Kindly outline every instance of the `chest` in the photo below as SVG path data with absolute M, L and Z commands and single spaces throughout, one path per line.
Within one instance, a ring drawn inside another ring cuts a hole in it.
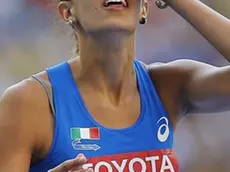
M 138 171 L 142 172 L 146 171 L 157 172 L 174 172 L 178 171 L 178 163 L 175 155 L 172 149 L 170 142 L 171 138 L 169 137 L 163 144 L 163 140 L 159 141 L 157 137 L 153 135 L 150 137 L 147 131 L 142 131 L 142 137 L 137 131 L 136 136 L 132 135 L 132 137 L 128 134 L 121 135 L 117 134 L 112 134 L 100 133 L 99 138 L 95 139 L 87 139 L 85 136 L 84 139 L 74 139 L 69 142 L 62 143 L 62 146 L 56 148 L 58 155 L 56 161 L 63 161 L 75 157 L 77 154 L 82 153 L 88 158 L 88 162 L 84 166 L 84 168 L 93 168 L 95 172 L 127 172 Z M 63 146 L 66 148 L 63 150 Z
M 124 129 L 111 129 L 96 125 L 95 123 L 88 119 L 81 118 L 77 120 L 68 120 L 64 123 L 62 123 L 62 127 L 56 140 L 55 152 L 57 153 L 56 161 L 63 161 L 75 157 L 78 153 L 83 153 L 89 160 L 87 164 L 83 167 L 90 167 L 94 168 L 95 172 L 103 171 L 104 172 L 122 171 L 126 172 L 135 171 L 153 171 L 157 172 L 163 171 L 170 172 L 177 171 L 178 165 L 174 154 L 172 150 L 173 142 L 173 132 L 168 121 L 167 117 L 158 117 L 147 113 L 140 116 L 134 125 Z
M 117 98 L 113 97 L 109 99 L 108 96 L 101 95 L 101 94 L 86 90 L 86 91 L 82 90 L 81 93 L 82 105 L 82 109 L 94 119 L 95 121 L 103 126 L 110 128 L 126 128 L 133 125 L 138 119 L 141 113 L 141 99 L 138 90 L 132 91 L 134 92 L 128 92 L 128 90 L 126 95 L 116 99 Z

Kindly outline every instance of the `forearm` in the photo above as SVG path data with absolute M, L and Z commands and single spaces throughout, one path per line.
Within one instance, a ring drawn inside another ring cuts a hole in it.
M 198 0 L 168 0 L 169 5 L 179 14 L 185 19 L 200 33 L 229 61 L 230 61 L 230 20 L 213 10 Z

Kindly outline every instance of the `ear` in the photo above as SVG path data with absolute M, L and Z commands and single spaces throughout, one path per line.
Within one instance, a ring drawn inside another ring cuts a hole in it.
M 57 8 L 59 14 L 64 20 L 64 21 L 68 22 L 71 18 L 73 18 L 71 11 L 71 2 L 67 1 L 62 1 L 58 3 Z
M 148 13 L 149 9 L 149 4 L 148 0 L 142 0 L 141 11 L 141 18 L 147 18 Z

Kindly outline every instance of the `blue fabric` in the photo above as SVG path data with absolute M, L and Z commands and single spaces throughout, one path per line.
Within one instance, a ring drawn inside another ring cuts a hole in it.
M 171 149 L 173 145 L 173 130 L 167 114 L 159 98 L 152 82 L 147 72 L 142 63 L 135 59 L 134 66 L 138 83 L 139 91 L 141 99 L 141 112 L 139 117 L 135 124 L 127 128 L 121 129 L 113 129 L 105 127 L 96 122 L 87 110 L 73 77 L 69 64 L 66 62 L 53 67 L 47 70 L 50 81 L 52 85 L 54 102 L 56 115 L 55 120 L 55 128 L 52 146 L 48 156 L 42 161 L 31 167 L 30 172 L 45 172 L 66 160 L 76 157 L 77 154 L 82 153 L 87 157 L 95 157 L 105 155 L 110 155 L 131 152 L 137 152 L 150 150 Z M 101 147 L 97 150 L 77 150 L 73 148 L 73 140 L 71 140 L 70 130 L 74 127 L 85 128 L 97 127 L 100 131 L 100 137 L 98 140 L 82 139 L 81 142 L 85 144 L 90 144 L 92 149 L 92 145 Z M 168 128 L 168 137 L 162 137 Z

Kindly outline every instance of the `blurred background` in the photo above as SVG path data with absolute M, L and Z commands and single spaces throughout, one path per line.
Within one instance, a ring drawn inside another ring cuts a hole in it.
M 55 10 L 54 4 L 50 4 L 49 0 L 6 0 L 1 2 L 0 9 L 0 96 L 7 87 L 48 67 L 73 57 L 73 53 L 74 41 L 72 32 L 69 26 L 60 21 Z M 166 62 L 181 58 L 186 58 L 193 59 L 221 66 L 227 64 L 223 57 L 184 20 L 169 8 L 165 10 L 160 10 L 152 5 L 148 19 L 148 24 L 144 26 L 140 26 L 137 31 L 136 52 L 136 57 L 147 63 L 158 61 Z M 176 130 L 175 141 L 175 149 L 178 155 L 182 172 L 230 172 L 230 151 L 229 147 L 230 143 L 230 116 L 230 112 L 221 114 L 189 115 L 184 118 Z M 203 0 L 206 4 L 210 6 L 227 17 L 230 17 L 230 0 Z

